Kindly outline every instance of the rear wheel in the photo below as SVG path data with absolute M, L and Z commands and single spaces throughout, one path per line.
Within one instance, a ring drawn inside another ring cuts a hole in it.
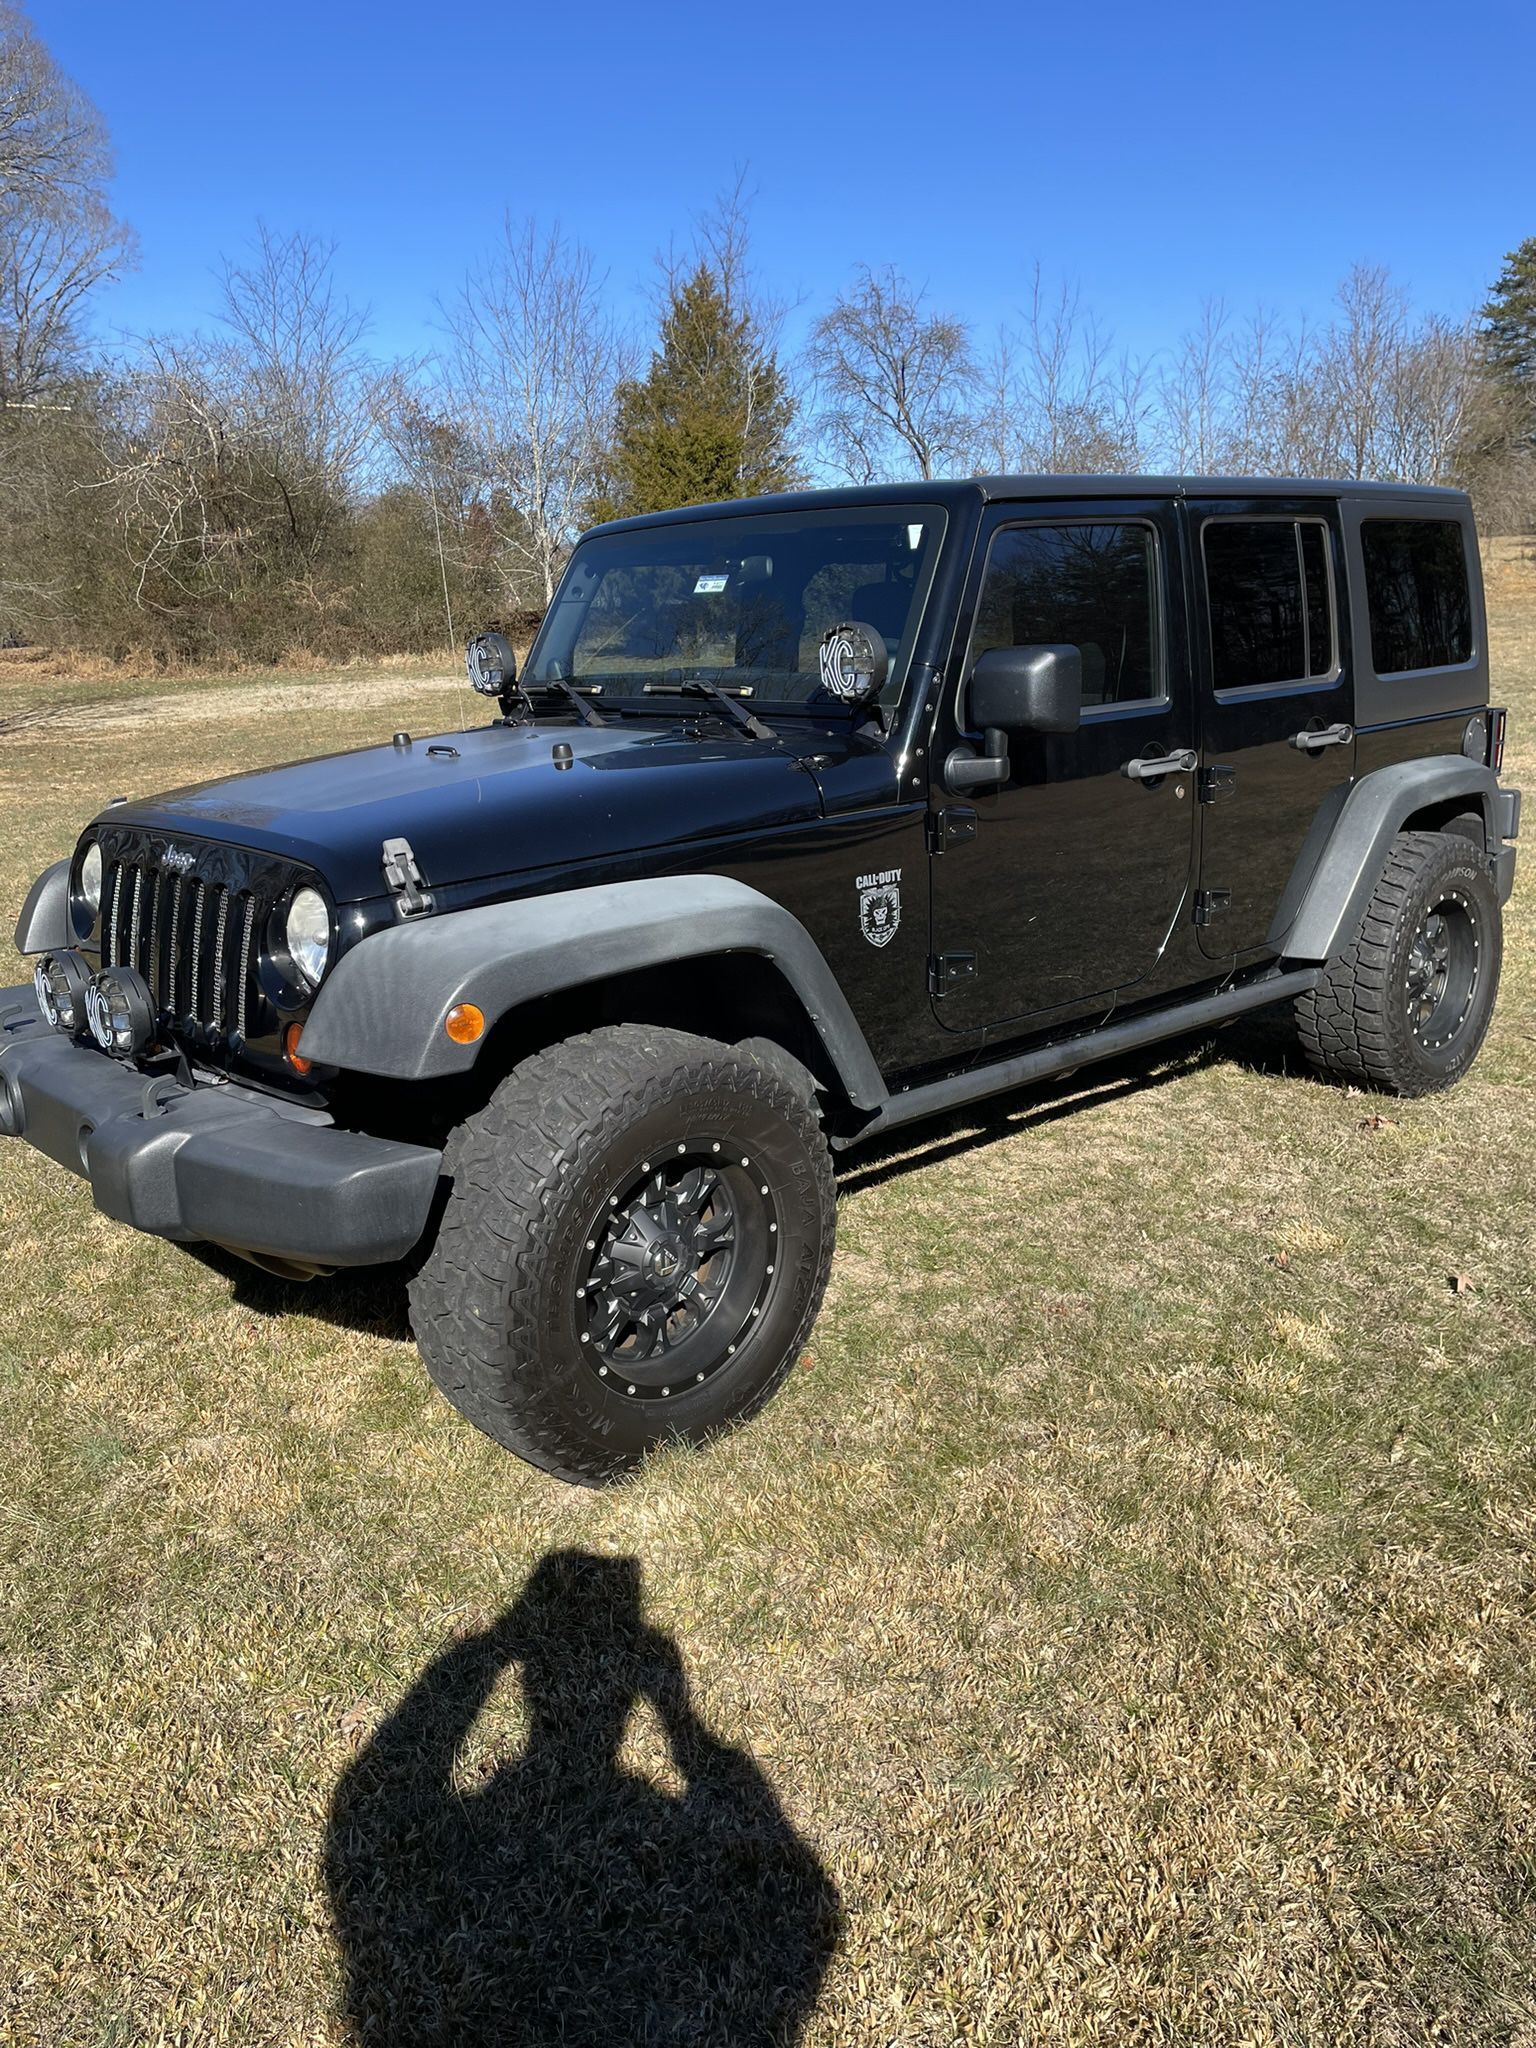
M 455 1135 L 449 1154 L 453 1188 L 435 1244 L 411 1287 L 412 1324 L 432 1378 L 460 1411 L 504 1446 L 566 1479 L 595 1484 L 617 1476 L 669 1439 L 698 1443 L 755 1412 L 778 1387 L 806 1338 L 823 1295 L 835 1237 L 834 1185 L 829 1151 L 806 1094 L 746 1051 L 680 1032 L 625 1025 L 571 1040 L 529 1059 Z
M 1302 1043 L 1313 1064 L 1330 1073 L 1407 1097 L 1449 1087 L 1464 1073 L 1481 1046 L 1491 1020 L 1503 955 L 1500 905 L 1480 847 L 1458 834 L 1408 832 L 1398 836 L 1352 944 L 1327 964 L 1318 986 L 1297 1000 L 1297 1020 Z

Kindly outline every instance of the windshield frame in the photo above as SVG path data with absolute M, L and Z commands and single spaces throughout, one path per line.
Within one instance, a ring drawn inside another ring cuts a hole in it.
M 782 697 L 734 679 L 732 669 L 705 662 L 658 663 L 652 671 L 635 671 L 630 688 L 613 675 L 595 683 L 580 676 L 561 677 L 603 710 L 666 716 L 672 710 L 696 718 L 704 707 L 699 697 L 665 688 L 670 677 L 707 679 L 766 716 L 842 721 L 878 713 L 889 728 L 898 721 L 950 529 L 951 507 L 916 495 L 910 500 L 754 510 L 735 505 L 712 516 L 690 508 L 687 516 L 594 529 L 577 543 L 531 646 L 520 680 L 530 692 L 550 688 L 555 679 L 542 672 L 548 662 L 561 662 L 551 642 L 574 647 L 591 602 L 589 595 L 574 623 L 564 612 L 594 553 L 618 547 L 642 564 L 649 542 L 660 542 L 667 553 L 686 543 L 687 551 L 722 559 L 772 552 L 774 532 L 813 525 L 895 527 L 920 525 L 924 529 L 909 607 L 899 643 L 889 648 L 890 668 L 879 697 L 866 705 L 849 705 L 815 690 L 808 698 Z

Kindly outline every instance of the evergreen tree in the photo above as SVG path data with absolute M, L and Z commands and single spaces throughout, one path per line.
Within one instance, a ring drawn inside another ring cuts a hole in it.
M 618 386 L 607 503 L 594 508 L 601 514 L 622 516 L 781 490 L 797 480 L 789 436 L 797 407 L 771 349 L 764 344 L 751 311 L 735 308 L 708 262 L 672 284 L 662 319 L 658 345 L 645 376 Z
M 1513 438 L 1536 443 L 1536 236 L 1531 236 L 1510 253 L 1484 307 L 1481 347 L 1486 372 L 1506 404 Z

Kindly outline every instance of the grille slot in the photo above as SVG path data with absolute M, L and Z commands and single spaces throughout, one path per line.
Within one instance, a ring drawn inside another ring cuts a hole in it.
M 262 909 L 272 899 L 264 890 L 236 889 L 161 864 L 151 851 L 131 851 L 108 864 L 103 878 L 101 940 L 103 966 L 133 966 L 144 978 L 164 1019 L 176 1035 L 247 1041 L 275 1027 L 276 1013 L 259 980 Z

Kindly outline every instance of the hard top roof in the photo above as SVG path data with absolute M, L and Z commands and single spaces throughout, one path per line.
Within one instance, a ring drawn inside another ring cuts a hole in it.
M 1190 497 L 1291 498 L 1316 494 L 1341 499 L 1419 500 L 1449 509 L 1466 505 L 1465 492 L 1444 487 L 1341 479 L 1143 475 L 1020 475 L 978 476 L 784 493 L 683 507 L 609 522 L 593 530 L 605 533 L 734 515 L 926 504 L 953 508 L 965 502 L 1120 497 Z

